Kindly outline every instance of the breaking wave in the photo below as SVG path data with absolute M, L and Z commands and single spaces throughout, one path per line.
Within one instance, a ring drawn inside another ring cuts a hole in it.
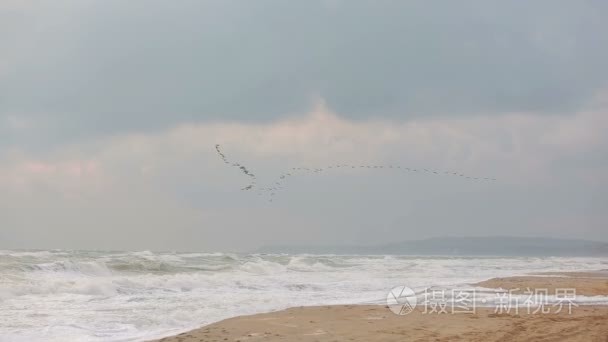
M 0 251 L 0 327 L 0 341 L 139 341 L 173 334 L 229 317 L 302 305 L 311 305 L 380 302 L 392 287 L 404 284 L 414 287 L 463 285 L 494 277 L 539 271 L 594 270 L 606 268 L 606 258 L 527 258 L 368 256 L 202 253 L 113 252 L 97 252 L 52 250 L 48 251 Z M 591 298 L 592 302 L 606 302 L 605 298 Z

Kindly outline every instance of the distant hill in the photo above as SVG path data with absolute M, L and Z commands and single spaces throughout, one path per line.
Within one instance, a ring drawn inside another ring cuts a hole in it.
M 441 237 L 370 246 L 341 245 L 309 246 L 285 245 L 265 246 L 254 252 L 261 253 L 285 253 L 296 254 L 300 253 L 323 254 L 376 254 L 429 255 L 468 256 L 484 255 L 491 256 L 608 256 L 608 243 L 584 240 L 541 238 L 511 237 Z

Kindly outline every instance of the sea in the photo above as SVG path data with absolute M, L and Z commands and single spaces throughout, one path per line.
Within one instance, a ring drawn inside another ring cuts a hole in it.
M 176 334 L 230 317 L 279 310 L 289 307 L 340 304 L 383 304 L 394 287 L 406 286 L 417 291 L 428 288 L 476 288 L 471 284 L 491 278 L 539 272 L 600 270 L 608 268 L 608 258 L 427 256 L 365 255 L 349 255 L 190 253 L 140 251 L 128 252 L 51 250 L 34 251 L 0 250 L 0 341 L 142 341 Z M 578 297 L 578 304 L 608 304 L 608 297 Z

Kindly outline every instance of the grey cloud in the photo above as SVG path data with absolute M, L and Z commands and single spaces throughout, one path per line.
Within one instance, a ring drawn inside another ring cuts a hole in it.
M 2 49 L 10 52 L 0 62 L 0 117 L 15 113 L 37 122 L 28 131 L 0 142 L 38 148 L 51 144 L 134 130 L 155 130 L 186 121 L 217 120 L 263 121 L 306 110 L 314 96 L 322 96 L 338 113 L 356 119 L 376 116 L 398 118 L 434 115 L 492 114 L 511 111 L 566 112 L 578 107 L 605 86 L 608 73 L 608 24 L 604 19 L 608 6 L 601 1 L 539 1 L 535 2 L 473 1 L 448 2 L 408 1 L 261 1 L 96 1 L 87 3 L 63 1 L 54 6 L 13 8 L 0 14 L 4 23 L 0 28 Z
M 590 100 L 608 86 L 608 4 L 604 1 L 542 1 L 527 2 L 475 0 L 442 2 L 385 0 L 233 1 L 83 1 L 59 0 L 51 2 L 8 1 L 0 3 L 0 191 L 1 242 L 4 247 L 219 250 L 248 250 L 266 243 L 378 243 L 445 235 L 535 235 L 606 240 L 607 173 L 606 105 Z M 247 181 L 239 171 L 222 164 L 212 148 L 220 142 L 229 154 L 269 182 L 290 163 L 322 167 L 330 160 L 345 158 L 344 162 L 396 162 L 423 167 L 447 168 L 500 178 L 500 182 L 481 185 L 447 177 L 416 177 L 368 172 L 297 178 L 272 204 L 240 189 Z M 265 125 L 261 123 L 309 112 L 319 97 L 340 117 L 317 115 Z M 509 112 L 528 112 L 524 115 L 504 115 Z

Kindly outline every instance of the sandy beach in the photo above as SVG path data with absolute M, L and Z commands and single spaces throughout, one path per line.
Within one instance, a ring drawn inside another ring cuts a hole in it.
M 159 340 L 164 342 L 215 341 L 238 341 L 242 342 L 265 341 L 599 341 L 608 342 L 608 306 L 598 306 L 584 305 L 573 307 L 570 313 L 565 308 L 559 312 L 553 308 L 544 313 L 528 312 L 524 309 L 499 312 L 495 307 L 476 308 L 474 312 L 464 313 L 429 313 L 418 307 L 408 315 L 396 315 L 385 305 L 342 305 L 334 306 L 300 307 L 275 312 L 230 318 L 195 330 Z M 555 273 L 491 279 L 474 285 L 486 288 L 512 290 L 514 294 L 524 289 L 553 291 L 564 288 L 574 288 L 579 296 L 608 296 L 608 273 L 602 272 Z
M 501 288 L 506 290 L 510 290 L 514 293 L 524 293 L 528 288 L 533 289 L 546 289 L 549 293 L 553 293 L 558 289 L 576 289 L 576 295 L 591 296 L 595 296 L 608 295 L 608 271 L 599 271 L 597 272 L 579 272 L 547 273 L 540 273 L 536 275 L 532 275 L 502 278 L 496 278 L 481 282 L 475 285 L 490 288 Z

